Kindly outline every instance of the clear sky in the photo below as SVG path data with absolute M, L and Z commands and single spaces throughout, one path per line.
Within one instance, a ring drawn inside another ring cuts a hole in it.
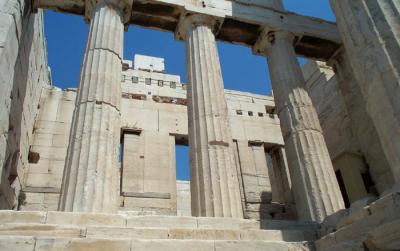
M 49 62 L 52 72 L 53 84 L 62 88 L 78 86 L 80 70 L 89 26 L 83 21 L 82 17 L 63 14 L 47 11 L 45 15 L 45 32 L 47 41 Z M 267 94 L 271 91 L 266 61 L 263 57 L 254 56 L 249 48 L 219 42 L 218 46 L 225 88 L 261 94 Z M 134 54 L 140 54 L 165 58 L 167 73 L 180 75 L 183 81 L 186 82 L 185 63 L 185 54 L 184 43 L 175 41 L 172 33 L 162 32 L 131 26 L 125 34 L 124 58 L 132 60 Z M 305 15 L 317 17 L 332 21 L 336 20 L 329 6 L 329 0 L 284 0 L 285 8 L 290 11 Z M 177 147 L 177 178 L 186 180 L 189 178 L 188 167 L 188 158 L 187 147 Z

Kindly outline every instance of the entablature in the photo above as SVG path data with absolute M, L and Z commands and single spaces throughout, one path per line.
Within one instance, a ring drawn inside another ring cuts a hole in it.
M 335 23 L 320 19 L 301 15 L 295 13 L 282 10 L 275 6 L 261 5 L 250 1 L 234 0 L 209 0 L 205 1 L 195 0 L 134 0 L 129 24 L 165 31 L 175 32 L 180 22 L 185 15 L 192 14 L 206 15 L 220 19 L 223 17 L 223 22 L 215 37 L 219 40 L 230 43 L 243 45 L 251 48 L 255 45 L 259 38 L 260 34 L 266 31 L 287 31 L 297 36 L 294 42 L 295 50 L 298 55 L 303 57 L 325 61 L 329 60 L 331 57 L 341 45 L 341 39 Z M 42 8 L 79 15 L 85 15 L 85 0 L 33 0 L 36 8 Z

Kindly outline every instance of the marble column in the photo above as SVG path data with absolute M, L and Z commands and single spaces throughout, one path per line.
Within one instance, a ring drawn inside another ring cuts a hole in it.
M 228 111 L 224 93 L 224 87 L 214 32 L 216 21 L 204 16 L 194 15 L 186 18 L 182 25 L 181 30 L 183 29 L 187 52 L 188 96 L 189 136 L 191 179 L 192 213 L 194 216 L 243 218 L 243 214 L 236 165 L 234 157 L 232 136 L 228 121 Z
M 332 66 L 335 72 L 338 86 L 342 94 L 350 120 L 352 131 L 358 140 L 361 152 L 364 155 L 366 163 L 369 167 L 369 171 L 379 194 L 381 194 L 393 187 L 394 179 L 381 142 L 375 126 L 370 115 L 369 114 L 366 109 L 366 103 L 361 91 L 360 85 L 357 82 L 348 55 L 343 48 L 338 51 L 334 57 L 327 63 Z
M 89 10 L 90 24 L 90 29 L 81 74 L 80 82 L 72 124 L 59 206 L 59 210 L 66 211 L 91 212 L 115 212 L 118 207 L 118 181 L 120 133 L 120 111 L 121 91 L 120 87 L 122 66 L 123 41 L 125 8 L 131 7 L 127 2 L 114 0 L 97 0 Z
M 298 215 L 300 219 L 321 222 L 327 216 L 343 208 L 344 204 L 324 138 L 322 132 L 317 113 L 307 92 L 304 78 L 293 47 L 293 36 L 287 32 L 279 31 L 265 34 L 259 42 L 264 48 L 268 62 L 276 106 L 281 123 L 281 127 L 284 139 L 287 158 Z
M 366 108 L 376 128 L 386 157 L 390 166 L 396 182 L 400 183 L 400 13 L 400 1 L 384 0 L 374 1 L 370 0 L 358 1 L 329 0 L 337 19 L 338 28 L 342 38 L 345 50 L 366 103 Z

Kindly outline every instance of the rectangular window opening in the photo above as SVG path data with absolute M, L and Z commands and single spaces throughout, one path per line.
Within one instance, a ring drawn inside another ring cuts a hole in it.
M 151 78 L 146 78 L 145 81 L 146 86 L 147 85 L 151 85 Z
M 186 145 L 176 143 L 176 147 L 175 151 L 176 155 L 176 178 L 177 180 L 188 181 L 190 180 L 189 151 L 189 147 Z

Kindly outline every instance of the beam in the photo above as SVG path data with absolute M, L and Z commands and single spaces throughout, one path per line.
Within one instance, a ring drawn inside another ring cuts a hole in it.
M 340 46 L 342 42 L 335 23 L 316 18 L 299 15 L 295 13 L 284 11 L 258 4 L 246 4 L 246 1 L 230 0 L 210 0 L 206 1 L 194 0 L 135 0 L 133 4 L 130 24 L 165 31 L 175 32 L 179 22 L 180 18 L 188 13 L 193 13 L 209 15 L 224 19 L 216 38 L 221 41 L 253 47 L 263 30 L 285 30 L 294 34 L 297 38 L 295 41 L 295 49 L 297 54 L 304 57 L 327 61 Z M 85 0 L 35 0 L 35 7 L 48 9 L 80 15 L 84 15 Z

